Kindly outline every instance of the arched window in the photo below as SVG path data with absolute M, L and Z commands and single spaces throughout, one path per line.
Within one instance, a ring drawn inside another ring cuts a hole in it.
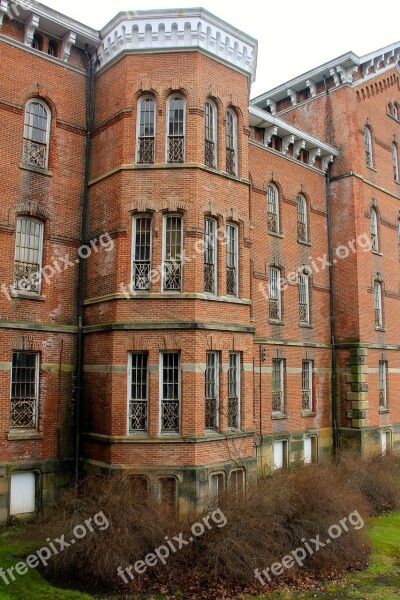
M 310 324 L 310 310 L 309 287 L 309 278 L 307 274 L 301 273 L 299 276 L 299 319 L 300 323 L 306 324 Z
M 204 222 L 204 291 L 208 293 L 215 294 L 217 293 L 217 235 L 216 237 L 217 229 L 217 223 L 214 219 L 206 218 Z
M 282 316 L 281 287 L 281 277 L 280 270 L 274 267 L 270 267 L 269 272 L 269 319 L 276 320 L 280 321 Z
M 383 324 L 382 298 L 382 284 L 378 281 L 374 281 L 374 298 L 375 320 L 375 327 L 382 328 Z
M 364 136 L 365 149 L 366 157 L 366 165 L 372 167 L 373 165 L 372 142 L 372 137 L 370 128 L 367 126 L 365 127 Z
M 16 230 L 15 255 L 14 264 L 14 288 L 16 291 L 23 292 L 30 295 L 40 295 L 41 289 L 41 275 L 43 244 L 43 223 L 34 219 L 26 217 L 21 217 L 17 219 Z
M 375 208 L 371 208 L 370 215 L 370 227 L 371 237 L 372 251 L 377 252 L 379 251 L 378 224 L 377 213 Z
M 267 227 L 269 233 L 279 233 L 279 197 L 277 188 L 273 185 L 269 183 L 267 190 Z
M 48 165 L 50 126 L 51 117 L 49 108 L 42 102 L 38 100 L 30 100 L 27 104 L 25 110 L 24 136 L 23 145 L 23 154 L 22 161 L 24 165 L 41 169 L 47 169 Z
M 155 151 L 155 121 L 156 107 L 154 99 L 151 97 L 144 97 L 139 100 L 138 132 L 137 149 L 137 164 L 150 164 L 154 163 Z
M 397 120 L 399 120 L 399 107 L 397 102 L 395 102 L 393 108 L 393 117 Z
M 304 242 L 308 242 L 307 205 L 305 198 L 301 195 L 297 195 L 297 231 L 298 241 Z
M 213 102 L 209 100 L 206 100 L 205 105 L 205 164 L 211 168 L 215 168 L 217 164 L 217 113 L 216 108 Z
M 238 225 L 229 222 L 226 227 L 226 293 L 231 296 L 238 297 L 239 293 L 239 275 L 238 271 L 239 265 Z
M 231 175 L 236 176 L 237 174 L 237 119 L 235 113 L 231 110 L 227 110 L 226 115 L 226 172 Z
M 41 51 L 43 46 L 43 40 L 41 36 L 39 34 L 35 33 L 32 40 L 32 48 Z
M 174 95 L 168 99 L 167 134 L 167 163 L 183 163 L 185 158 L 185 100 L 182 96 Z
M 393 165 L 394 177 L 395 181 L 399 182 L 399 172 L 398 155 L 398 151 L 397 146 L 395 142 L 393 142 L 392 147 L 392 161 Z

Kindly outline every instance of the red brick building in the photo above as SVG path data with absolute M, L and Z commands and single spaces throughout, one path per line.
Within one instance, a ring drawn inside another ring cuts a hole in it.
M 249 102 L 250 90 L 256 71 L 257 41 L 203 10 L 121 12 L 100 33 L 35 2 L 23 6 L 0 0 L 0 116 L 3 127 L 0 149 L 4 175 L 0 196 L 1 295 L 0 300 L 0 520 L 40 510 L 75 473 L 124 471 L 150 494 L 174 503 L 181 510 L 200 504 L 207 494 L 242 493 L 248 483 L 281 467 L 328 459 L 340 443 L 378 452 L 399 444 L 400 416 L 396 400 L 399 372 L 394 314 L 399 293 L 389 276 L 399 269 L 399 182 L 397 148 L 399 120 L 399 50 L 396 45 L 361 58 L 351 53 Z

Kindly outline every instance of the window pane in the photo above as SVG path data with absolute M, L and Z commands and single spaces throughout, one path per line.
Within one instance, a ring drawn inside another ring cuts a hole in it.
M 275 320 L 281 320 L 281 301 L 280 278 L 280 271 L 275 268 L 270 268 L 269 271 L 269 318 Z
M 273 359 L 272 368 L 272 412 L 284 412 L 284 399 L 283 376 L 283 359 Z
M 129 411 L 129 426 L 130 432 L 147 430 L 148 395 L 148 357 L 146 353 L 131 353 L 131 373 Z
M 237 278 L 238 274 L 237 270 L 238 256 L 238 231 L 236 226 L 232 225 L 228 225 L 226 229 L 226 251 L 227 271 L 226 275 L 227 285 L 227 294 L 230 295 L 236 296 L 238 292 L 237 287 Z
M 37 353 L 27 352 L 14 352 L 12 363 L 11 392 L 11 413 L 10 418 L 11 424 L 11 428 L 35 428 L 37 424 Z
M 276 189 L 273 185 L 269 185 L 267 189 L 267 213 L 268 227 L 268 231 L 272 233 L 279 233 L 279 221 L 278 198 L 278 193 Z
M 133 288 L 136 290 L 146 290 L 150 289 L 151 250 L 151 217 L 136 217 L 133 222 L 134 236 L 133 259 Z
M 216 293 L 216 222 L 212 219 L 205 219 L 204 226 L 204 291 L 211 293 Z
M 14 270 L 14 286 L 17 290 L 29 292 L 39 293 L 40 289 L 40 278 L 42 245 L 42 232 L 43 224 L 35 220 L 23 218 L 18 218 L 16 226 L 16 240 Z
M 307 221 L 306 206 L 306 202 L 303 196 L 298 196 L 297 201 L 297 233 L 299 241 L 307 241 Z
M 162 354 L 162 387 L 161 410 L 161 428 L 162 432 L 179 432 L 180 425 L 179 420 L 180 392 L 180 376 L 179 355 L 176 353 L 170 353 L 166 352 Z
M 228 427 L 233 428 L 239 428 L 240 416 L 240 355 L 234 352 L 229 354 L 228 386 Z
M 218 412 L 219 378 L 219 357 L 217 352 L 207 352 L 206 355 L 205 390 L 205 428 L 212 430 L 218 428 Z

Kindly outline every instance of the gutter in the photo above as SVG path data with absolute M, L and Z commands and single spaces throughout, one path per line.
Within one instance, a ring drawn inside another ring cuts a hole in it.
M 77 325 L 78 329 L 77 340 L 76 400 L 75 415 L 75 473 L 74 477 L 75 481 L 75 492 L 77 494 L 80 474 L 81 418 L 81 414 L 83 391 L 83 361 L 84 309 L 84 298 L 86 267 L 86 261 L 81 259 L 79 263 L 79 271 L 77 293 L 77 304 L 78 312 Z M 94 97 L 95 64 L 92 60 L 87 47 L 85 51 L 88 64 L 88 69 L 86 103 L 86 143 L 85 152 L 84 183 L 81 207 L 81 218 L 80 241 L 81 247 L 86 241 L 87 237 L 89 192 L 91 145 L 91 137 L 93 128 L 94 114 L 93 102 Z

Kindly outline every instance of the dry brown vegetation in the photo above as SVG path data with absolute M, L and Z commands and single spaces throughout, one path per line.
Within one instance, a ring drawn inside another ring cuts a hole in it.
M 301 539 L 309 540 L 318 534 L 326 541 L 328 528 L 355 511 L 364 518 L 399 505 L 399 465 L 395 459 L 377 457 L 364 462 L 354 456 L 344 456 L 334 465 L 317 465 L 278 474 L 258 482 L 257 487 L 249 490 L 244 501 L 227 502 L 221 508 L 227 520 L 226 527 L 219 527 L 211 520 L 212 528 L 167 559 L 167 564 L 148 567 L 144 576 L 137 575 L 130 586 L 134 589 L 181 590 L 193 597 L 200 590 L 216 582 L 227 589 L 254 586 L 254 568 L 264 569 L 302 545 Z M 125 568 L 144 558 L 165 542 L 165 536 L 172 538 L 182 532 L 186 541 L 191 535 L 190 526 L 214 510 L 212 503 L 201 514 L 188 516 L 181 520 L 153 499 L 149 500 L 126 479 L 115 477 L 110 479 L 88 478 L 82 483 L 78 502 L 74 502 L 73 489 L 61 498 L 58 513 L 45 533 L 53 538 L 65 533 L 65 540 L 71 539 L 73 527 L 102 510 L 111 525 L 103 532 L 97 529 L 53 559 L 50 566 L 57 575 L 71 578 L 71 574 L 84 580 L 113 588 L 125 584 L 117 575 L 117 567 Z M 322 576 L 361 566 L 367 560 L 369 548 L 364 529 L 356 530 L 349 525 L 349 531 L 307 559 L 299 575 Z M 284 571 L 281 579 L 294 576 L 295 569 Z

